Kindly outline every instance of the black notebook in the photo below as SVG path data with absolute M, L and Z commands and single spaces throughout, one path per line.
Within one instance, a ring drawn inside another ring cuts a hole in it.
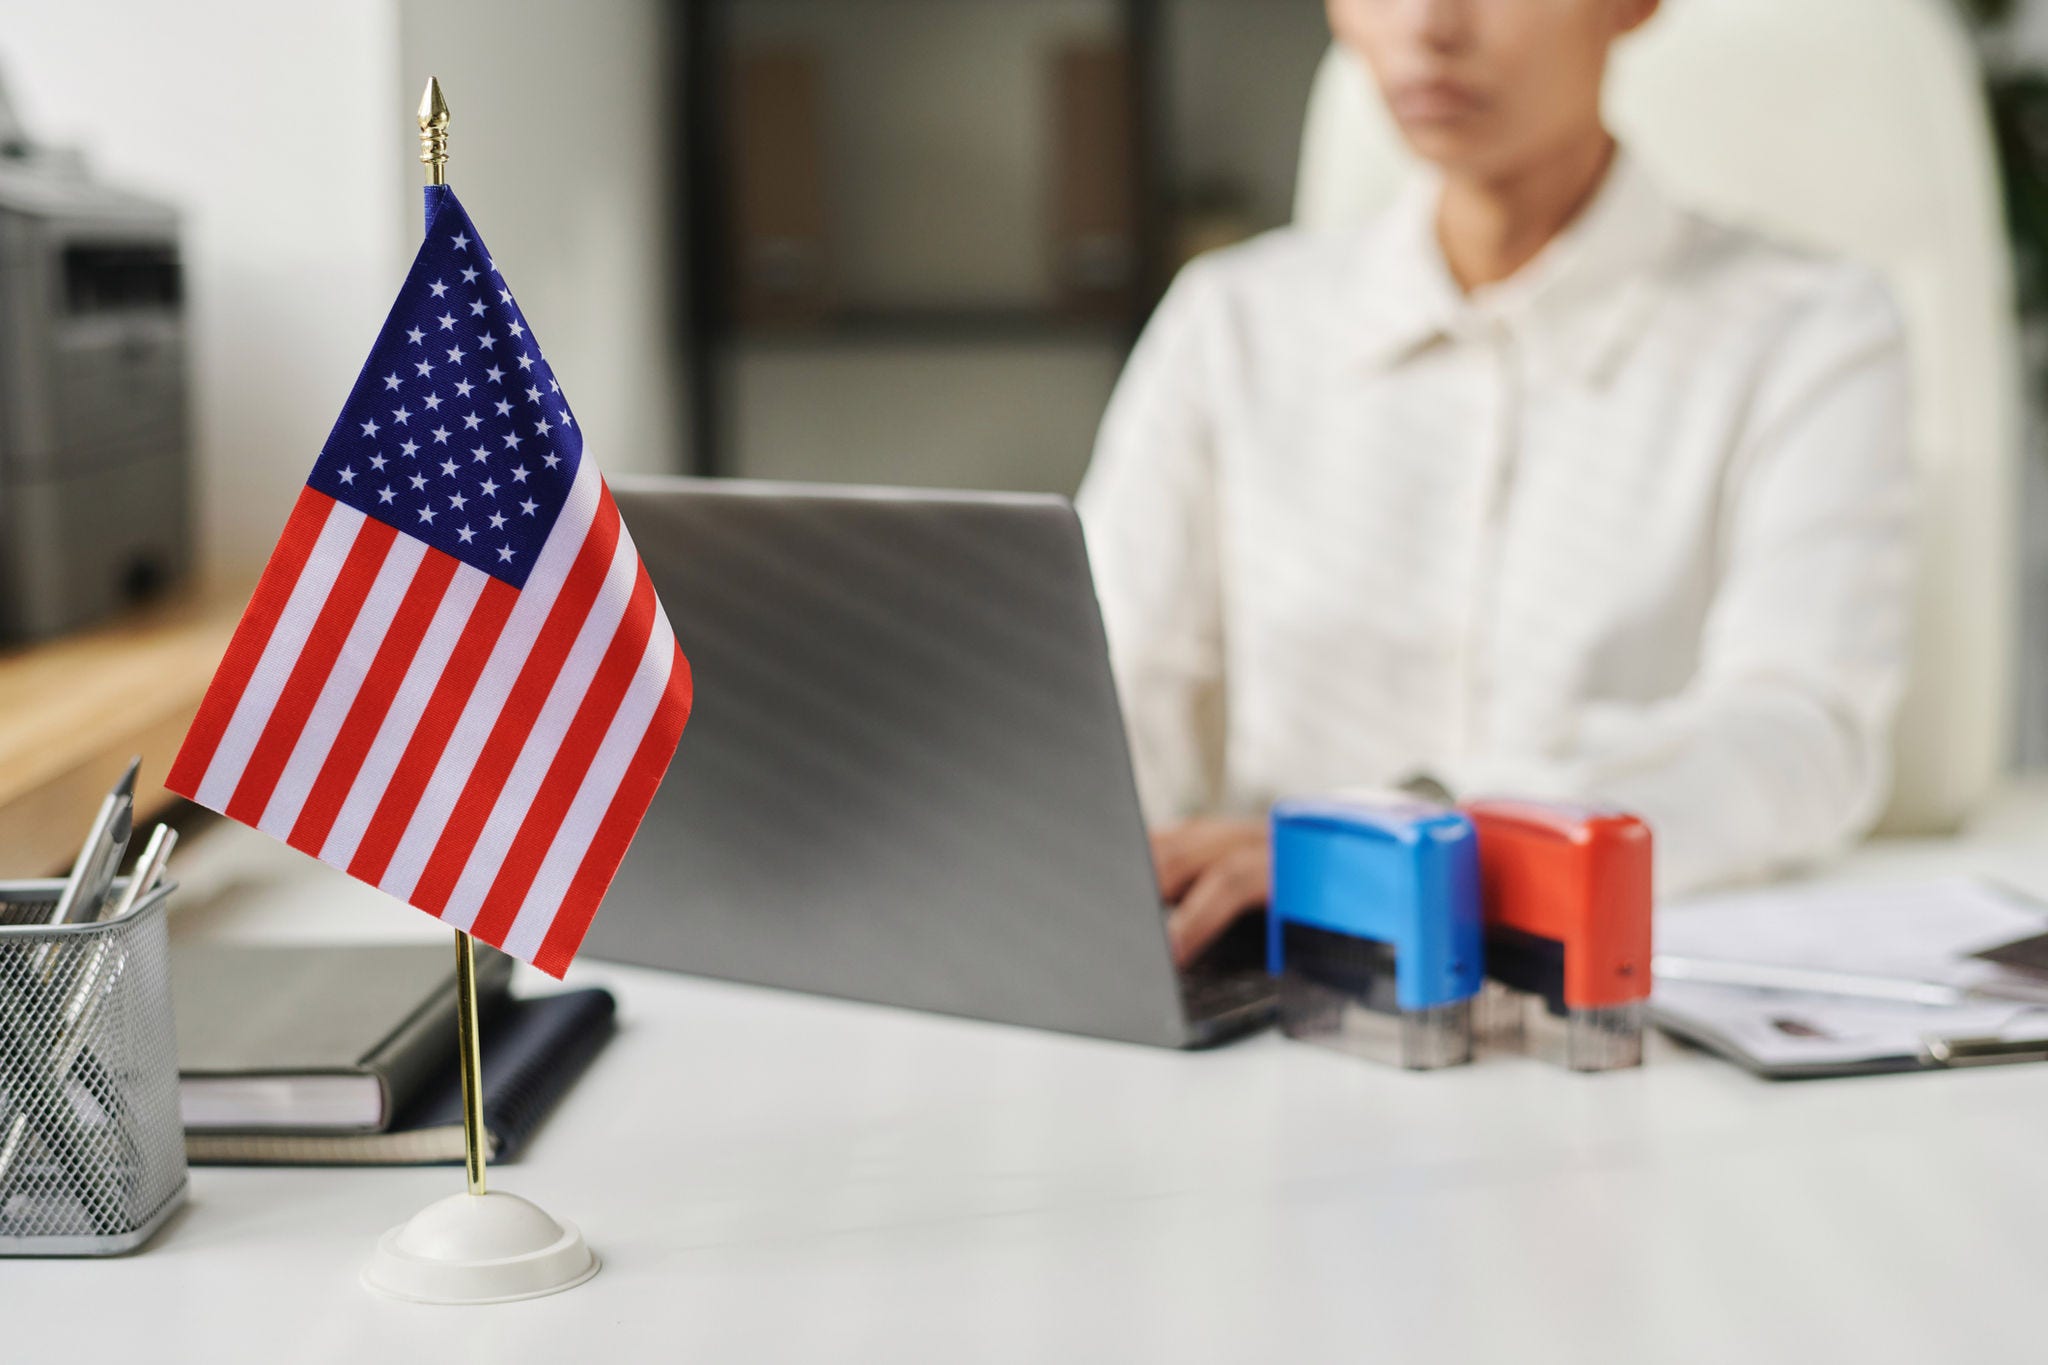
M 612 1034 L 615 999 L 603 989 L 584 989 L 534 999 L 505 999 L 483 1024 L 481 1043 L 484 1121 L 489 1159 L 500 1162 L 512 1159 Z M 444 1068 L 385 1132 L 367 1133 L 187 1132 L 187 1156 L 194 1165 L 400 1165 L 461 1163 L 464 1153 L 459 1075 L 452 1051 Z
M 246 945 L 203 942 L 175 944 L 172 956 L 173 993 L 181 1077 L 180 1108 L 186 1129 L 383 1132 L 420 1095 L 452 1054 L 456 1038 L 455 956 L 441 945 Z M 514 962 L 494 949 L 480 948 L 476 960 L 479 1007 L 487 1018 L 508 988 Z

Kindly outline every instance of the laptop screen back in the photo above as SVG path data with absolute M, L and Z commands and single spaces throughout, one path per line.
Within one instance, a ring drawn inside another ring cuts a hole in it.
M 1178 1046 L 1186 1037 L 1080 528 L 1065 500 L 1036 496 L 915 493 L 664 479 L 619 482 L 615 496 L 692 666 L 694 713 L 669 773 L 590 933 L 586 951 L 601 957 L 845 997 L 1141 1042 Z

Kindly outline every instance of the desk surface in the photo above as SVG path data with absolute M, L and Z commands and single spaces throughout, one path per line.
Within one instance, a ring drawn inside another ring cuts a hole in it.
M 140 609 L 91 630 L 44 643 L 0 649 L 0 865 L 16 876 L 66 870 L 106 791 L 136 752 L 150 756 L 135 793 L 138 819 L 154 814 L 172 800 L 161 785 L 238 620 L 247 592 L 196 593 Z
M 2048 1272 L 2048 1066 L 1793 1084 L 1770 1084 L 1658 1039 L 1643 1070 L 1588 1078 L 1500 1059 L 1436 1075 L 1402 1074 L 1264 1035 L 1208 1054 L 1178 1055 L 585 963 L 570 978 L 616 988 L 622 1031 L 518 1165 L 493 1170 L 493 1181 L 579 1223 L 606 1263 L 588 1286 L 548 1299 L 478 1311 L 396 1305 L 358 1289 L 356 1272 L 383 1229 L 460 1185 L 460 1171 L 195 1170 L 191 1205 L 144 1254 L 108 1262 L 0 1261 L 0 1359 L 31 1361 L 137 1360 L 1300 1361 L 2038 1361 L 2048 1354 L 2037 1306 Z M 260 937 L 440 937 L 438 927 L 244 831 L 222 827 L 183 857 L 180 876 L 195 888 L 175 932 Z M 1848 879 L 1980 870 L 2048 894 L 2048 785 L 2016 790 L 1958 842 L 1871 847 L 1834 875 Z

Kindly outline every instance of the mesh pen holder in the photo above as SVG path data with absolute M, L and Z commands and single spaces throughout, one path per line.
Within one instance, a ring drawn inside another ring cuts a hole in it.
M 61 881 L 0 882 L 0 1255 L 113 1255 L 141 1246 L 183 1201 L 187 1186 L 165 919 L 169 882 L 154 889 L 126 914 L 107 922 L 52 926 L 44 923 L 59 898 Z

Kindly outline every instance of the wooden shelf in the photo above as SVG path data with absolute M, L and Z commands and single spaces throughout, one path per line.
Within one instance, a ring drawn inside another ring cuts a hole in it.
M 246 594 L 237 592 L 167 601 L 90 630 L 43 644 L 0 650 L 0 879 L 58 874 L 67 869 L 105 792 L 133 754 L 144 758 L 137 789 L 137 820 L 156 817 L 178 799 L 160 786 L 239 618 Z

